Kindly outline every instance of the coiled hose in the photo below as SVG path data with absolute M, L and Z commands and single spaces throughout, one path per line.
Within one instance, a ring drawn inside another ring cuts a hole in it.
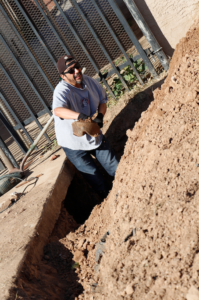
M 4 195 L 7 192 L 11 189 L 21 181 L 24 181 L 20 178 L 22 177 L 22 172 L 16 172 L 14 173 L 8 174 L 1 176 L 0 177 L 0 196 Z

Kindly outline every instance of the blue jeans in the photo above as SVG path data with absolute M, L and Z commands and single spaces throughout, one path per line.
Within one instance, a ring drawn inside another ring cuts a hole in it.
M 101 145 L 96 149 L 90 151 L 80 150 L 73 150 L 63 147 L 67 157 L 82 174 L 85 178 L 91 185 L 97 193 L 101 195 L 102 197 L 106 197 L 108 193 L 108 189 L 101 173 L 97 167 L 91 155 L 95 156 L 98 161 L 107 172 L 110 175 L 114 177 L 118 165 L 118 161 L 115 156 L 114 152 L 111 148 L 109 143 L 104 136 Z

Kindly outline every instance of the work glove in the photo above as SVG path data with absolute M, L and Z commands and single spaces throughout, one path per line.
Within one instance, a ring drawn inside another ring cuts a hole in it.
M 83 119 L 81 120 L 85 120 L 89 118 L 90 117 L 82 113 L 80 113 L 78 117 L 78 120 Z
M 95 121 L 99 126 L 101 129 L 103 126 L 103 114 L 102 113 L 98 113 L 97 117 L 94 119 L 94 123 Z

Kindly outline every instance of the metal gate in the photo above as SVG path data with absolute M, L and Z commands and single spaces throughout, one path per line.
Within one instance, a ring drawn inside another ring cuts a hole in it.
M 166 57 L 148 29 L 142 18 L 133 6 L 133 1 L 125 0 L 126 5 L 151 45 L 148 51 L 144 51 L 119 8 L 114 0 L 0 0 L 0 109 L 4 106 L 12 116 L 15 130 L 21 129 L 32 144 L 32 139 L 24 126 L 35 120 L 41 131 L 42 127 L 37 118 L 46 113 L 51 115 L 52 93 L 59 80 L 59 76 L 55 64 L 61 55 L 70 54 L 77 58 L 82 67 L 86 67 L 86 75 L 93 76 L 99 81 L 103 83 L 108 93 L 114 96 L 107 80 L 111 75 L 116 74 L 127 91 L 129 87 L 120 73 L 124 67 L 129 65 L 134 71 L 138 79 L 142 84 L 142 79 L 132 63 L 139 58 L 143 60 L 149 71 L 155 78 L 157 74 L 149 56 L 155 52 L 164 68 L 168 70 L 168 63 Z M 119 66 L 115 63 L 122 54 L 125 60 Z M 46 133 L 46 137 L 50 143 L 50 139 Z

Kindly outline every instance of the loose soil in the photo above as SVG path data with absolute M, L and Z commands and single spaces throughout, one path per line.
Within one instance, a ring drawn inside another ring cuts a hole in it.
M 177 46 L 171 62 L 168 76 L 160 89 L 156 89 L 154 93 L 155 100 L 149 90 L 141 93 L 132 99 L 128 98 L 126 102 L 108 111 L 105 123 L 104 130 L 112 145 L 121 159 L 111 191 L 106 199 L 102 202 L 78 174 L 73 183 L 73 191 L 69 192 L 66 199 L 59 219 L 44 251 L 43 261 L 37 266 L 24 266 L 15 291 L 16 299 L 59 299 L 112 300 L 145 299 L 166 300 L 199 299 L 186 296 L 191 286 L 199 289 L 199 203 L 199 78 L 199 23 L 197 21 Z M 100 243 L 100 239 L 108 232 L 107 236 Z M 95 206 L 90 214 L 92 207 L 92 198 Z M 87 207 L 86 214 L 84 208 L 84 200 Z M 76 213 L 75 202 L 78 204 Z M 76 195 L 72 194 L 76 188 Z

